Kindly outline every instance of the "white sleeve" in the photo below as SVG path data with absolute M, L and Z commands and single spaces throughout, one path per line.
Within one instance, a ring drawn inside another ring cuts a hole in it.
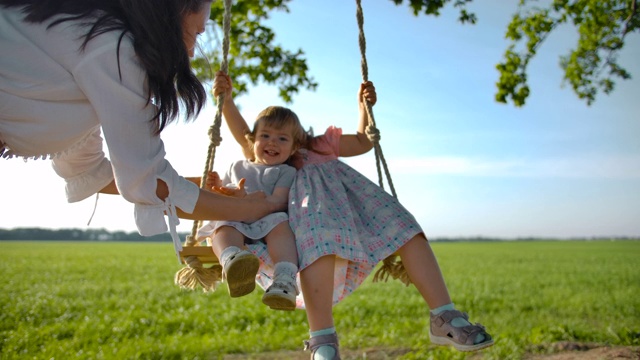
M 296 169 L 291 166 L 282 164 L 280 167 L 280 175 L 274 187 L 285 187 L 290 188 L 294 181 L 296 173 Z
M 113 173 L 110 162 L 105 157 L 102 147 L 102 141 L 99 126 L 76 147 L 57 156 L 52 159 L 52 166 L 56 173 L 66 181 L 66 194 L 68 202 L 75 202 L 80 201 L 98 192 L 113 180 Z
M 238 185 L 236 177 L 237 172 L 235 167 L 237 166 L 238 162 L 236 161 L 230 164 L 227 170 L 221 179 L 222 186 L 225 187 L 235 187 Z
M 108 148 L 116 184 L 121 195 L 127 200 L 135 204 L 136 223 L 140 234 L 148 236 L 166 232 L 167 228 L 164 217 L 165 212 L 169 215 L 172 231 L 178 221 L 175 212 L 175 206 L 188 213 L 193 212 L 200 192 L 196 185 L 178 175 L 165 158 L 164 146 L 160 136 L 154 134 L 154 127 L 150 120 L 155 115 L 156 107 L 147 101 L 147 84 L 146 73 L 139 65 L 130 39 L 126 37 L 121 41 L 119 52 L 116 33 L 103 34 L 107 40 L 111 37 L 112 41 L 91 41 L 85 50 L 86 56 L 73 70 L 74 78 L 94 108 L 101 126 Z M 156 196 L 157 179 L 163 180 L 169 188 L 169 197 L 163 201 Z

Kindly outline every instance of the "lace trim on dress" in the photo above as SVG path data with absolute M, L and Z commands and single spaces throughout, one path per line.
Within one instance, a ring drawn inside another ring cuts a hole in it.
M 18 158 L 22 158 L 25 162 L 28 160 L 40 160 L 54 159 L 61 156 L 65 155 L 83 146 L 94 133 L 95 129 L 93 131 L 89 132 L 74 144 L 66 149 L 52 154 L 46 153 L 47 154 L 26 155 L 16 154 L 7 144 L 0 141 L 0 157 L 5 159 Z

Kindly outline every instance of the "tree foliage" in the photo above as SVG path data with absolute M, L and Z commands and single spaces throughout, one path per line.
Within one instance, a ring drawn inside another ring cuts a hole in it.
M 0 241 L 6 240 L 15 241 L 27 240 L 29 241 L 34 240 L 39 241 L 43 240 L 47 241 L 51 240 L 56 241 L 146 241 L 171 242 L 171 236 L 167 233 L 146 237 L 141 235 L 137 232 L 111 231 L 104 229 L 78 229 L 74 228 L 64 229 L 23 228 L 5 229 L 0 228 Z M 180 234 L 183 239 L 187 234 Z
M 570 84 L 577 96 L 591 105 L 599 91 L 609 94 L 614 90 L 616 79 L 629 79 L 632 75 L 618 63 L 618 57 L 630 33 L 639 31 L 638 0 L 520 0 L 518 8 L 506 30 L 506 37 L 511 42 L 505 51 L 503 59 L 496 67 L 500 73 L 495 97 L 496 101 L 506 103 L 510 100 L 517 106 L 523 106 L 530 92 L 527 80 L 528 65 L 546 39 L 553 30 L 564 24 L 575 26 L 580 34 L 577 44 L 567 55 L 561 56 L 560 65 L 564 71 L 564 80 Z M 288 3 L 292 0 L 238 0 L 233 2 L 229 62 L 229 72 L 234 74 L 235 95 L 246 93 L 249 83 L 255 85 L 261 82 L 278 86 L 280 98 L 287 102 L 301 89 L 315 90 L 317 84 L 310 75 L 303 49 L 288 50 L 274 43 L 275 32 L 265 24 L 272 10 L 289 12 Z M 193 64 L 200 78 L 206 80 L 212 78 L 214 70 L 220 67 L 221 24 L 223 17 L 223 1 L 216 1 L 212 3 L 211 18 L 217 25 L 217 31 L 210 32 L 214 39 L 214 45 L 203 50 L 203 56 L 194 60 Z M 450 5 L 459 11 L 459 22 L 475 24 L 478 18 L 466 8 L 474 0 L 406 0 L 414 15 L 438 16 L 444 7 Z M 406 5 L 404 0 L 390 0 L 398 6 Z
M 587 104 L 592 104 L 599 90 L 609 95 L 614 89 L 616 79 L 629 79 L 631 76 L 628 71 L 619 65 L 617 61 L 620 52 L 623 48 L 626 37 L 631 33 L 639 30 L 640 23 L 637 0 L 553 0 L 545 7 L 538 6 L 539 2 L 531 0 L 521 0 L 518 9 L 507 29 L 506 36 L 511 42 L 504 54 L 503 61 L 496 66 L 501 74 L 497 86 L 496 100 L 505 103 L 510 98 L 516 106 L 523 106 L 530 91 L 527 81 L 527 67 L 539 48 L 552 31 L 562 24 L 570 24 L 577 28 L 579 37 L 576 47 L 567 54 L 561 57 L 561 66 L 564 71 L 564 81 L 569 83 L 579 98 L 586 100 Z
M 474 13 L 468 12 L 466 8 L 467 4 L 472 2 L 472 0 L 409 0 L 408 3 L 414 14 L 416 16 L 423 12 L 427 15 L 439 16 L 441 9 L 445 7 L 447 3 L 452 2 L 454 7 L 459 9 L 460 13 L 459 17 L 459 21 L 463 23 L 468 23 L 475 24 L 477 19 Z M 397 5 L 402 5 L 403 0 L 391 0 Z
M 288 12 L 287 3 L 292 0 L 239 0 L 233 2 L 230 36 L 230 45 L 228 61 L 229 73 L 234 74 L 234 94 L 246 93 L 248 84 L 257 85 L 260 81 L 278 86 L 280 97 L 287 102 L 291 102 L 292 96 L 302 88 L 314 91 L 318 84 L 308 74 L 308 67 L 303 49 L 291 51 L 274 44 L 275 32 L 263 23 L 269 18 L 269 12 L 275 10 Z M 196 58 L 193 63 L 194 68 L 199 77 L 204 80 L 209 80 L 220 66 L 222 56 L 220 44 L 223 36 L 221 32 L 224 9 L 223 1 L 213 1 L 210 18 L 217 24 L 218 31 L 212 31 L 209 35 L 214 37 L 214 46 L 203 50 L 205 56 Z

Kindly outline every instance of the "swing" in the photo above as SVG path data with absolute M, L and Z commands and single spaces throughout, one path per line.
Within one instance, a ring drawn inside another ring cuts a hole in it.
M 205 246 L 198 246 L 197 233 L 199 221 L 195 220 L 193 226 L 191 235 L 187 236 L 184 246 L 179 252 L 180 259 L 186 266 L 177 272 L 174 280 L 176 284 L 182 288 L 193 290 L 199 286 L 206 292 L 215 290 L 222 277 L 222 268 L 209 243 Z M 380 138 L 380 132 L 376 127 L 371 104 L 366 100 L 366 111 L 368 119 L 366 134 L 373 144 L 379 185 L 384 189 L 382 170 L 383 169 L 393 197 L 398 198 L 379 142 Z M 213 124 L 209 130 L 210 143 L 205 168 L 201 182 L 201 188 L 205 188 L 205 180 L 208 172 L 212 170 L 217 146 L 221 143 L 220 130 L 222 113 L 223 95 L 219 95 L 217 99 L 217 109 Z M 387 280 L 390 275 L 393 279 L 399 279 L 408 286 L 410 281 L 402 264 L 397 258 L 397 254 L 393 254 L 384 260 L 382 267 L 375 273 L 373 281 Z M 356 14 L 359 30 L 359 44 L 361 55 L 361 69 L 363 81 L 368 81 L 368 67 L 366 57 L 366 41 L 363 28 L 364 20 L 361 4 L 361 0 L 356 0 L 357 9 Z M 224 6 L 223 29 L 224 33 L 222 46 L 223 52 L 223 59 L 221 65 L 221 70 L 228 73 L 228 64 L 229 38 L 231 15 L 231 0 L 224 0 Z M 207 268 L 202 264 L 213 264 Z
M 199 286 L 206 292 L 215 290 L 222 277 L 222 268 L 209 243 L 205 246 L 198 246 L 197 233 L 200 224 L 199 220 L 194 220 L 191 233 L 186 239 L 184 246 L 179 252 L 179 258 L 186 266 L 177 272 L 174 279 L 175 284 L 183 288 L 193 290 Z M 201 180 L 200 187 L 204 189 L 206 185 L 206 178 L 209 172 L 213 169 L 216 150 L 221 141 L 220 131 L 222 115 L 222 108 L 224 101 L 224 95 L 220 94 L 217 98 L 217 107 L 214 121 L 208 132 L 210 139 L 204 171 Z M 223 72 L 228 73 L 228 61 L 232 0 L 224 0 L 223 33 L 222 49 L 223 55 L 221 66 Z M 207 268 L 202 264 L 213 264 Z

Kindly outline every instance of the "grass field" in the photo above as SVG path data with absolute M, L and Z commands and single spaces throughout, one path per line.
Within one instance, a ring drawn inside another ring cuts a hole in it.
M 308 337 L 304 311 L 284 312 L 271 311 L 261 303 L 262 289 L 239 299 L 229 299 L 224 285 L 213 294 L 181 290 L 173 284 L 173 276 L 179 268 L 170 243 L 22 242 L 0 242 L 0 353 L 1 359 L 196 359 L 257 358 L 266 354 L 296 354 L 297 358 L 308 356 L 302 352 L 302 341 Z M 482 242 L 432 243 L 457 308 L 470 313 L 472 321 L 482 322 L 496 339 L 496 345 L 475 355 L 474 359 L 521 359 L 525 354 L 549 352 L 555 343 L 564 341 L 632 346 L 640 346 L 640 241 L 537 241 L 533 242 Z M 433 347 L 428 340 L 428 310 L 415 289 L 391 280 L 387 283 L 367 283 L 333 309 L 342 347 L 348 358 L 365 358 L 366 350 L 382 348 L 383 358 L 420 359 L 463 359 L 473 356 L 444 347 Z

